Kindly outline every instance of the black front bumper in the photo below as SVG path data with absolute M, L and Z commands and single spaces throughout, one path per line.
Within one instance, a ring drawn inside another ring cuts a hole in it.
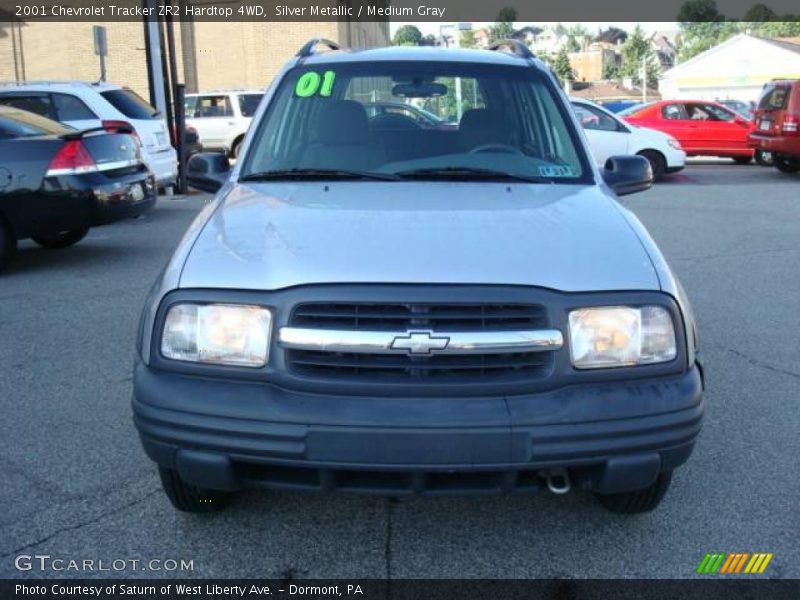
M 537 490 L 541 484 L 539 471 L 565 467 L 574 483 L 608 494 L 648 487 L 661 471 L 672 470 L 688 459 L 699 431 L 704 410 L 701 371 L 696 364 L 684 374 L 625 382 L 573 385 L 529 395 L 461 398 L 408 398 L 323 395 L 291 391 L 264 383 L 227 381 L 153 370 L 136 359 L 133 407 L 135 422 L 147 454 L 161 466 L 176 469 L 185 481 L 207 488 L 233 490 L 245 487 L 268 487 L 386 494 L 507 492 Z

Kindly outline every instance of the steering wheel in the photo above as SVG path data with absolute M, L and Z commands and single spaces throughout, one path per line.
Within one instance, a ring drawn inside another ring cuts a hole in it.
M 519 149 L 511 145 L 499 143 L 492 143 L 478 146 L 470 150 L 468 154 L 473 154 L 489 152 L 495 152 L 512 154 L 523 155 L 525 154 Z

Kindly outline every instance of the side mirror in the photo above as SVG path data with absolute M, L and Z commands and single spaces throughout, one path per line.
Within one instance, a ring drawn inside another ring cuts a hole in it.
M 645 157 L 629 155 L 611 156 L 604 165 L 603 178 L 607 185 L 613 189 L 616 194 L 620 196 L 644 191 L 652 187 L 654 180 L 651 165 Z
M 223 153 L 215 152 L 201 152 L 190 157 L 187 167 L 187 181 L 190 186 L 203 191 L 214 193 L 219 190 L 227 180 L 230 174 L 231 168 L 227 155 Z

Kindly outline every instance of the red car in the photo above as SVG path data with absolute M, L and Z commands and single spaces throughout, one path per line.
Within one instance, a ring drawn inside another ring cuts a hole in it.
M 728 157 L 740 164 L 749 164 L 753 157 L 753 150 L 748 143 L 748 135 L 752 127 L 752 123 L 724 105 L 712 101 L 676 100 L 666 100 L 654 102 L 630 109 L 622 116 L 632 124 L 659 130 L 672 136 L 679 141 L 688 156 L 709 156 Z

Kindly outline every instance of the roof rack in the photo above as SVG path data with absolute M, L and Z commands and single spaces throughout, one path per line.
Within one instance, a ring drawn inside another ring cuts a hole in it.
M 341 48 L 339 44 L 330 40 L 322 38 L 313 38 L 304 45 L 301 48 L 297 53 L 296 56 L 306 58 L 316 53 L 316 48 L 319 44 L 325 46 L 331 50 L 340 50 Z
M 493 51 L 500 51 L 504 48 L 510 49 L 511 53 L 521 58 L 528 59 L 536 58 L 534 53 L 531 52 L 527 45 L 520 40 L 516 39 L 506 39 L 488 47 L 488 50 Z

